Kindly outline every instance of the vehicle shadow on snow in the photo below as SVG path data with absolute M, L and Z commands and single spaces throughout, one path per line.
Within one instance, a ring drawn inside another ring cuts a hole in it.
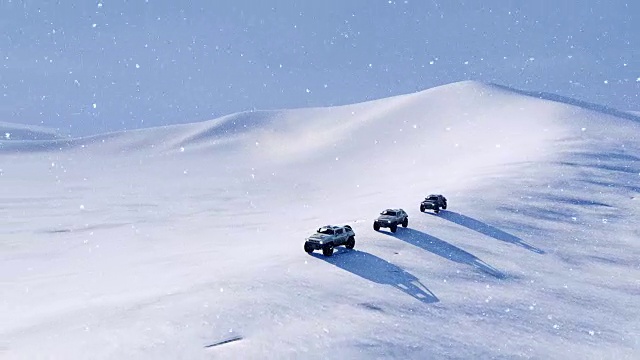
M 391 235 L 401 240 L 430 252 L 434 254 L 452 261 L 459 263 L 470 265 L 498 279 L 503 279 L 507 276 L 500 271 L 484 262 L 474 255 L 445 241 L 420 231 L 410 228 L 402 229 L 395 233 L 391 233 Z
M 465 215 L 451 211 L 443 211 L 437 216 L 480 233 L 500 241 L 511 243 L 522 247 L 530 251 L 540 254 L 544 254 L 544 251 L 529 244 L 520 238 L 491 225 Z M 435 214 L 430 214 L 435 216 Z
M 401 268 L 383 259 L 371 254 L 362 251 L 337 248 L 333 256 L 327 257 L 313 252 L 312 256 L 325 261 L 344 270 L 368 280 L 379 284 L 390 285 L 424 303 L 434 303 L 440 300 L 427 288 L 422 284 L 418 278 Z

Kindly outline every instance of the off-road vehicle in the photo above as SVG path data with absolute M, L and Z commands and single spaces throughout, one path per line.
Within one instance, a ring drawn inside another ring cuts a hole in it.
M 447 199 L 443 195 L 437 194 L 431 194 L 426 197 L 420 204 L 420 211 L 423 212 L 428 209 L 432 209 L 436 214 L 442 209 L 447 209 Z
M 408 227 L 408 214 L 402 209 L 386 209 L 380 213 L 380 216 L 374 221 L 373 226 L 374 230 L 378 231 L 382 227 L 389 228 L 391 232 L 395 233 L 399 224 L 404 227 Z
M 343 245 L 348 249 L 353 249 L 355 245 L 355 234 L 350 225 L 338 226 L 327 225 L 317 229 L 317 232 L 305 239 L 304 250 L 310 254 L 315 250 L 322 250 L 324 256 L 332 256 L 335 247 Z

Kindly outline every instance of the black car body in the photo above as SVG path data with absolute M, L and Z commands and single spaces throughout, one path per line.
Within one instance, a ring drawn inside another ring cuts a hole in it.
M 378 231 L 381 227 L 390 228 L 391 232 L 396 232 L 398 226 L 400 225 L 404 227 L 408 227 L 408 214 L 402 209 L 386 209 L 380 213 L 380 216 L 374 221 L 373 226 L 374 230 Z
M 350 225 L 338 226 L 327 225 L 317 229 L 317 232 L 305 239 L 304 248 L 305 252 L 310 254 L 315 250 L 321 250 L 325 256 L 331 256 L 335 247 L 343 245 L 349 249 L 353 249 L 355 245 L 355 233 Z
M 431 194 L 422 201 L 420 205 L 420 211 L 423 212 L 428 209 L 432 210 L 437 213 L 442 209 L 447 209 L 447 199 L 443 195 L 437 194 Z

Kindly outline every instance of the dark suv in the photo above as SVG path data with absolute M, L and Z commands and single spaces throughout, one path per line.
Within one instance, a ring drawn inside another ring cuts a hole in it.
M 341 226 L 335 226 L 327 225 L 317 229 L 317 232 L 305 239 L 304 248 L 305 252 L 311 254 L 315 250 L 322 250 L 324 256 L 332 256 L 335 247 L 342 245 L 349 249 L 353 249 L 355 245 L 355 234 L 351 226 L 347 225 Z
M 374 221 L 373 226 L 374 230 L 378 231 L 382 227 L 390 228 L 391 232 L 396 232 L 398 224 L 404 227 L 408 227 L 408 216 L 406 212 L 402 209 L 387 209 L 381 212 L 379 217 Z
M 431 194 L 422 201 L 420 205 L 420 211 L 423 212 L 427 209 L 432 209 L 436 214 L 442 209 L 447 209 L 447 199 L 443 195 L 437 194 Z

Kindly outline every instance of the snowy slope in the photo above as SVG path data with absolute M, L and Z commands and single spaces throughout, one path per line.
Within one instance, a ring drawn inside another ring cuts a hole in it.
M 0 147 L 0 214 L 5 221 L 0 231 L 0 355 L 4 358 L 176 358 L 306 358 L 602 358 L 631 359 L 640 357 L 640 246 L 638 239 L 640 159 L 637 137 L 640 123 L 632 117 L 619 117 L 583 106 L 533 97 L 498 86 L 461 82 L 412 94 L 341 107 L 242 113 L 206 122 L 51 141 L 2 143 Z M 352 224 L 356 233 L 356 248 L 327 258 L 302 252 L 303 238 L 324 224 Z M 394 233 L 372 231 L 372 221 L 385 207 L 402 207 L 410 214 L 409 227 Z M 441 192 L 449 198 L 449 209 L 437 215 L 418 212 L 419 202 L 426 194 Z M 243 339 L 214 347 L 206 347 L 233 335 Z

